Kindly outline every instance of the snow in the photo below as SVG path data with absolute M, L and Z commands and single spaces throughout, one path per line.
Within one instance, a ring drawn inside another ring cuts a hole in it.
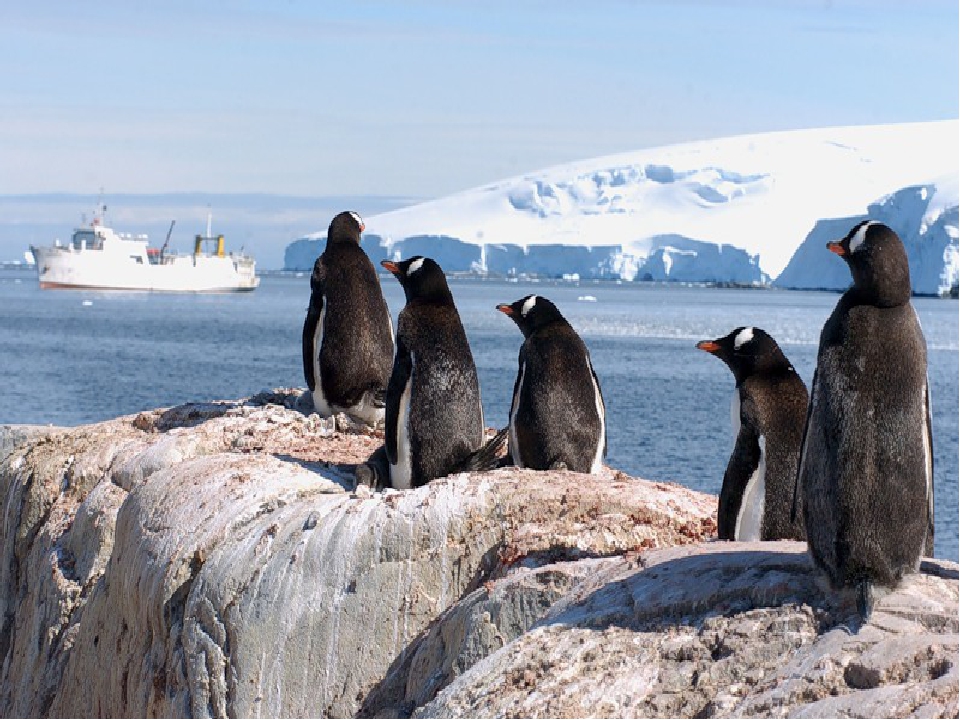
M 448 271 L 559 276 L 576 273 L 583 277 L 760 283 L 775 279 L 779 285 L 801 287 L 837 264 L 829 253 L 813 253 L 813 246 L 827 230 L 841 238 L 857 220 L 869 217 L 889 223 L 909 245 L 921 292 L 935 292 L 957 277 L 958 121 L 830 128 L 748 135 L 655 148 L 564 164 L 368 218 L 364 245 L 373 260 L 430 254 Z M 296 242 L 287 248 L 286 268 L 308 270 L 322 247 L 323 232 Z M 849 284 L 849 272 L 839 263 L 838 288 Z

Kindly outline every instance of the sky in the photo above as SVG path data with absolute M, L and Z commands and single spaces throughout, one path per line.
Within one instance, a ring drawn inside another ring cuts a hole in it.
M 488 0 L 484 2 L 248 2 L 228 0 L 150 2 L 49 0 L 41 3 L 0 3 L 0 195 L 51 193 L 159 193 L 166 192 L 271 193 L 304 197 L 356 195 L 434 198 L 564 162 L 684 141 L 776 130 L 949 119 L 958 117 L 958 2 L 929 0 L 666 2 Z

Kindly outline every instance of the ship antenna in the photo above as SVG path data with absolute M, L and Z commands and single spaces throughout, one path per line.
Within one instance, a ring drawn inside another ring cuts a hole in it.
M 207 220 L 206 237 L 208 238 L 212 237 L 212 214 L 210 210 L 210 206 L 208 204 L 208 213 Z

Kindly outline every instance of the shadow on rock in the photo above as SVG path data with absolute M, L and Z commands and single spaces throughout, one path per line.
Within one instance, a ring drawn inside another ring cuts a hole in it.
M 600 630 L 615 626 L 635 631 L 656 631 L 680 624 L 694 624 L 708 617 L 729 615 L 759 608 L 773 608 L 785 605 L 807 605 L 828 625 L 836 625 L 849 618 L 847 603 L 825 593 L 825 588 L 801 543 L 777 543 L 790 546 L 782 549 L 725 549 L 723 543 L 715 542 L 689 549 L 679 548 L 661 553 L 654 563 L 626 576 L 611 581 L 581 599 L 569 600 L 559 604 L 539 625 L 560 624 Z
M 320 461 L 308 461 L 285 453 L 272 453 L 273 457 L 283 462 L 295 464 L 311 472 L 319 475 L 339 485 L 346 492 L 352 492 L 356 489 L 355 475 L 357 464 L 337 464 Z
M 501 546 L 496 546 L 489 549 L 484 556 L 480 566 L 460 597 L 423 632 L 404 648 L 391 664 L 381 681 L 370 690 L 357 714 L 359 718 L 389 717 L 408 718 L 425 700 L 419 697 L 416 701 L 407 697 L 411 676 L 419 675 L 416 666 L 424 663 L 424 656 L 433 654 L 432 650 L 437 647 L 447 650 L 451 638 L 438 636 L 448 635 L 447 627 L 450 617 L 460 611 L 460 602 L 475 593 L 485 593 L 479 589 L 490 577 L 498 565 Z M 430 699 L 447 683 L 438 683 L 426 699 Z M 431 675 L 437 674 L 435 664 L 432 657 L 427 661 L 431 667 Z

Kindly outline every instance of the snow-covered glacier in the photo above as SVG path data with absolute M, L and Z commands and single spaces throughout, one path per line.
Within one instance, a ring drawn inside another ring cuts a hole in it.
M 957 229 L 958 121 L 835 128 L 758 134 L 661 147 L 566 164 L 368 218 L 363 246 L 374 261 L 421 254 L 433 257 L 449 272 L 602 278 L 773 284 L 785 287 L 846 287 L 850 276 L 815 247 L 822 237 L 839 238 L 861 217 L 875 217 L 893 226 L 908 245 L 915 290 L 933 295 L 956 284 L 958 272 Z M 324 231 L 297 240 L 286 248 L 286 269 L 310 270 L 325 241 Z

